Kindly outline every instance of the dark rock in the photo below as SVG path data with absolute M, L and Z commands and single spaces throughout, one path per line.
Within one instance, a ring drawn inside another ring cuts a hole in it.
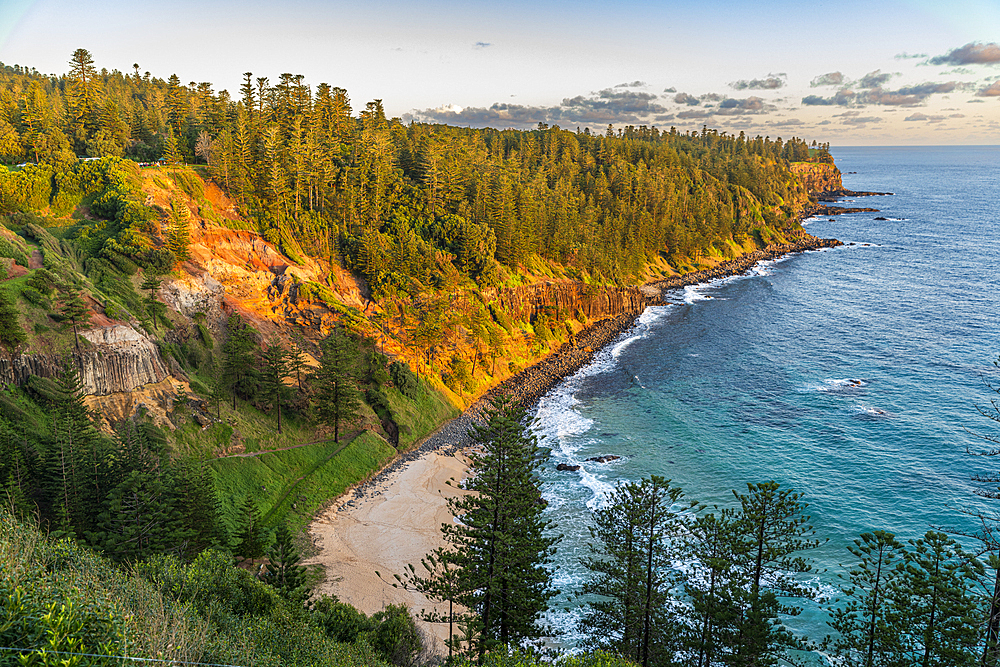
M 615 455 L 604 455 L 603 456 L 591 457 L 586 460 L 600 463 L 605 463 L 616 460 L 620 459 L 622 457 Z
M 887 219 L 887 218 L 880 216 L 876 217 L 875 216 L 874 220 L 879 221 L 886 221 Z
M 569 471 L 574 472 L 580 470 L 581 466 L 579 465 L 572 465 L 561 463 L 556 466 L 557 471 Z

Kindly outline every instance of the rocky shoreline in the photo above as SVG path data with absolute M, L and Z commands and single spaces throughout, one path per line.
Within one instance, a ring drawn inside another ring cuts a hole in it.
M 688 273 L 683 275 L 649 283 L 643 286 L 647 294 L 653 296 L 661 296 L 664 291 L 702 283 L 718 279 L 744 274 L 760 261 L 776 259 L 790 254 L 839 246 L 844 244 L 837 239 L 822 239 L 809 235 L 805 235 L 794 243 L 780 244 L 771 244 L 766 247 L 722 263 L 711 269 Z
M 806 235 L 793 243 L 772 245 L 722 263 L 716 267 L 646 284 L 642 288 L 647 300 L 642 306 L 597 322 L 583 330 L 552 354 L 494 387 L 456 418 L 444 424 L 415 447 L 404 453 L 368 480 L 356 486 L 339 499 L 336 509 L 342 511 L 353 508 L 356 501 L 369 496 L 377 496 L 384 490 L 390 477 L 410 462 L 434 450 L 450 455 L 470 445 L 468 434 L 474 422 L 479 420 L 484 408 L 495 395 L 509 395 L 523 406 L 530 407 L 561 380 L 571 375 L 590 362 L 598 351 L 612 343 L 632 327 L 648 305 L 661 305 L 664 291 L 746 273 L 760 261 L 776 259 L 790 254 L 844 245 L 839 240 L 818 238 Z

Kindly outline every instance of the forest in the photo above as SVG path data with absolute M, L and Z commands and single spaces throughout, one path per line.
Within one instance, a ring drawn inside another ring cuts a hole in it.
M 33 70 L 3 66 L 0 73 L 0 158 L 11 164 L 30 162 L 57 184 L 79 157 L 123 157 L 139 162 L 202 164 L 238 205 L 244 218 L 294 260 L 304 255 L 343 262 L 366 277 L 375 295 L 416 294 L 468 282 L 486 288 L 508 283 L 533 256 L 572 267 L 578 277 L 597 282 L 624 282 L 641 274 L 647 264 L 661 258 L 678 267 L 709 253 L 728 256 L 749 239 L 764 243 L 792 226 L 809 197 L 787 168 L 795 161 L 832 161 L 825 145 L 811 148 L 801 139 L 735 136 L 703 128 L 699 133 L 631 126 L 601 134 L 542 126 L 532 131 L 467 129 L 386 119 L 380 99 L 369 102 L 355 115 L 347 90 L 321 83 L 314 88 L 299 75 L 281 74 L 276 82 L 247 72 L 236 97 L 205 82 L 183 85 L 175 74 L 164 81 L 147 73 L 97 70 L 90 52 L 78 48 L 65 75 L 47 77 Z M 26 191 L 6 194 L 6 210 L 25 204 Z M 137 247 L 117 241 L 133 260 L 140 259 Z

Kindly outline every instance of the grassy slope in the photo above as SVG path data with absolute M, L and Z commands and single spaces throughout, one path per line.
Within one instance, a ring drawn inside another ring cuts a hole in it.
M 342 437 L 340 444 L 330 440 L 283 451 L 266 453 L 251 457 L 235 457 L 216 459 L 210 463 L 225 513 L 233 521 L 236 506 L 248 495 L 256 501 L 267 524 L 274 525 L 286 517 L 295 528 L 301 528 L 311 520 L 313 513 L 330 499 L 342 493 L 351 485 L 363 480 L 395 456 L 395 450 L 379 436 L 369 431 L 364 431 L 356 436 Z

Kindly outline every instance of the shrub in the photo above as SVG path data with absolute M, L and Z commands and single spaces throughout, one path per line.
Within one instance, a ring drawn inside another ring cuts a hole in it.
M 210 332 L 204 324 L 198 322 L 197 326 L 200 338 L 205 347 L 209 349 L 212 349 L 214 345 L 214 342 Z
M 379 416 L 391 416 L 391 409 L 387 398 L 382 390 L 377 387 L 372 387 L 367 390 L 365 395 L 366 401 Z
M 108 300 L 106 303 L 104 308 L 105 314 L 110 319 L 126 321 L 130 319 L 130 315 L 128 311 L 114 301 Z
M 375 625 L 366 615 L 350 605 L 340 602 L 336 596 L 328 596 L 324 595 L 314 604 L 314 617 L 329 638 L 342 643 L 355 643 L 362 634 L 372 631 Z
M 47 309 L 49 308 L 49 301 L 36 289 L 29 286 L 24 286 L 21 290 L 21 297 L 26 301 L 34 305 Z
M 403 604 L 389 605 L 372 616 L 371 620 L 377 622 L 377 626 L 368 636 L 372 647 L 386 660 L 399 667 L 413 667 L 422 647 L 422 643 L 415 623 L 407 608 Z
M 419 395 L 419 382 L 416 376 L 405 362 L 397 361 L 391 364 L 389 368 L 390 377 L 394 386 L 398 388 L 400 392 L 409 398 L 414 399 Z

